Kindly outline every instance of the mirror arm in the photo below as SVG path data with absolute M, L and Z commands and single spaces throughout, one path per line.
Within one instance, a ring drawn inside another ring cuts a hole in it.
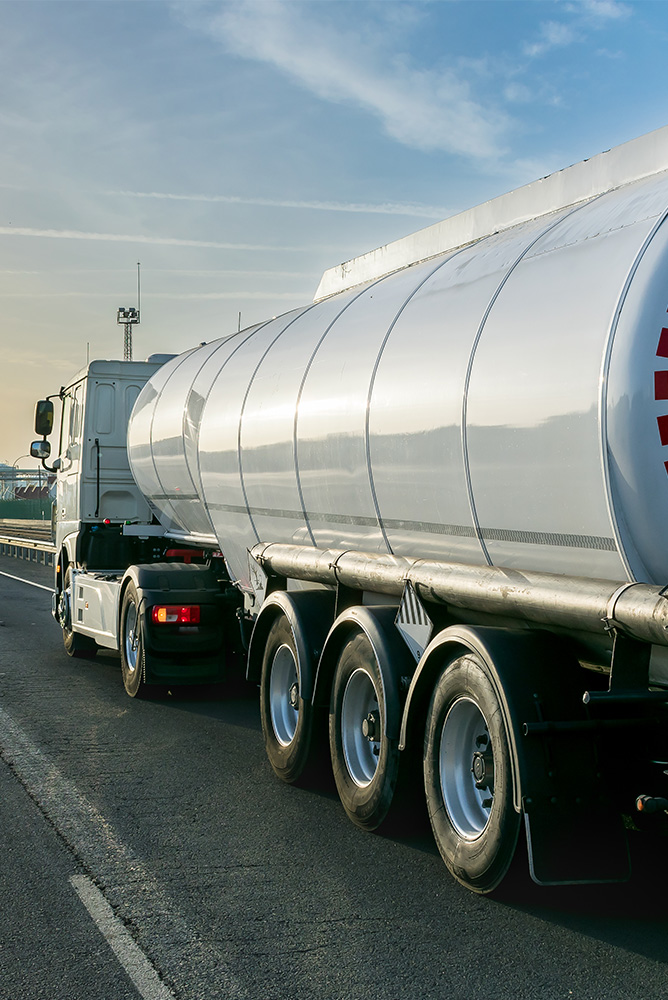
M 45 470 L 51 473 L 57 473 L 61 465 L 60 458 L 55 459 L 52 466 L 48 466 L 46 463 L 46 458 L 41 458 L 41 464 Z M 46 436 L 43 436 L 43 440 L 46 441 L 47 440 Z

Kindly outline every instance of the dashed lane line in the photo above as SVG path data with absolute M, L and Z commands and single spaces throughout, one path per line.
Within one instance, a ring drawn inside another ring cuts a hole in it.
M 0 706 L 0 757 L 10 768 L 48 821 L 67 845 L 81 867 L 91 878 L 73 876 L 72 884 L 83 900 L 82 889 L 86 884 L 102 886 L 105 892 L 83 890 L 109 932 L 108 940 L 119 941 L 117 926 L 123 926 L 122 911 L 129 908 L 135 925 L 149 927 L 156 913 L 161 915 L 160 940 L 156 943 L 164 953 L 164 961 L 173 971 L 172 979 L 181 980 L 186 969 L 186 979 L 179 983 L 176 996 L 198 998 L 209 993 L 214 983 L 219 1000 L 249 1000 L 249 991 L 231 970 L 229 955 L 221 952 L 213 942 L 203 940 L 192 930 L 172 898 L 163 888 L 142 858 L 124 841 L 105 817 L 54 764 L 48 754 L 35 745 L 21 727 Z M 156 989 L 159 983 L 164 991 L 143 993 L 144 1000 L 173 1000 L 174 996 L 147 959 L 144 968 L 146 988 Z M 124 926 L 127 936 L 137 949 L 129 948 L 125 953 L 132 968 L 140 949 Z M 116 896 L 122 901 L 116 907 L 121 911 L 116 926 L 108 920 Z M 146 970 L 153 969 L 155 980 Z
M 175 1000 L 174 995 L 160 979 L 155 969 L 133 939 L 122 923 L 116 916 L 112 908 L 104 896 L 91 880 L 86 875 L 73 875 L 69 880 L 93 920 L 144 1000 Z

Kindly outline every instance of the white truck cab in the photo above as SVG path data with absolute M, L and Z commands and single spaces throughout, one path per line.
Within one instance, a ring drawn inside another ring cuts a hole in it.
M 97 360 L 77 374 L 68 385 L 61 390 L 62 410 L 57 476 L 57 493 L 55 511 L 55 543 L 60 546 L 70 535 L 79 531 L 82 525 L 108 520 L 115 522 L 152 523 L 152 514 L 133 478 L 128 464 L 126 441 L 128 421 L 138 394 L 147 380 L 160 366 L 160 362 L 116 361 Z
M 57 551 L 52 612 L 62 628 L 66 651 L 73 656 L 92 656 L 100 646 L 120 651 L 124 684 L 129 694 L 137 695 L 146 683 L 188 683 L 221 679 L 223 630 L 220 612 L 225 564 L 219 559 L 212 568 L 211 554 L 171 541 L 135 481 L 128 464 L 127 429 L 134 404 L 145 383 L 170 356 L 158 355 L 144 361 L 94 360 L 56 394 L 62 402 L 58 454 L 50 466 L 45 463 L 52 451 L 47 438 L 54 424 L 52 397 L 38 402 L 34 430 L 44 438 L 31 444 L 31 453 L 57 474 L 56 497 L 52 516 L 53 538 Z

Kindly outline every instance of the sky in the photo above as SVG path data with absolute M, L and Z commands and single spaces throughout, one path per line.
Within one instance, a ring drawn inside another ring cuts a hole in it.
M 137 263 L 141 261 L 141 322 L 132 335 L 135 359 L 157 352 L 177 353 L 235 331 L 244 327 L 312 301 L 323 270 L 668 123 L 665 56 L 668 39 L 668 2 L 605 0 L 247 0 L 168 2 L 161 0 L 0 0 L 0 461 L 29 469 L 35 399 L 56 392 L 88 358 L 121 358 L 124 332 L 116 321 L 118 307 L 137 305 Z

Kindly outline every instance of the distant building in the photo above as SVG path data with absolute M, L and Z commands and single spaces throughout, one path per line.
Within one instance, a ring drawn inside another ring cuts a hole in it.
M 5 463 L 0 463 L 0 500 L 47 500 L 54 494 L 56 477 L 41 469 L 20 469 Z

